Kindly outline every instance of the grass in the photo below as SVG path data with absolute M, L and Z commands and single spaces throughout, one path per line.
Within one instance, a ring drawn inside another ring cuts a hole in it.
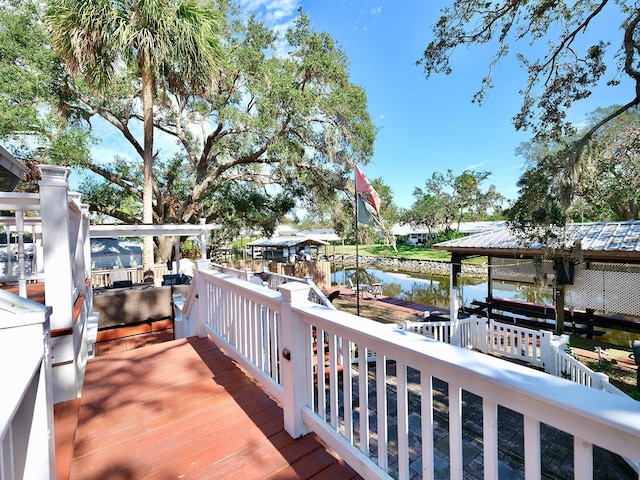
M 362 245 L 358 246 L 359 255 L 404 259 L 408 259 L 428 261 L 450 262 L 451 254 L 445 250 L 413 246 L 401 244 L 397 245 L 397 253 L 391 245 L 374 244 L 372 245 Z M 344 245 L 344 254 L 349 255 L 356 255 L 356 245 Z M 467 260 L 465 263 L 482 264 L 487 262 L 487 257 L 478 257 Z M 336 246 L 334 254 L 343 254 L 343 246 Z M 331 254 L 334 252 L 333 248 L 329 246 Z

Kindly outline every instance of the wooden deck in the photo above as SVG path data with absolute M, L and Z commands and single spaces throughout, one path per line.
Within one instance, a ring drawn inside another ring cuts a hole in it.
M 314 434 L 294 440 L 283 430 L 283 416 L 281 407 L 216 346 L 208 339 L 193 337 L 143 347 L 90 360 L 87 367 L 82 400 L 56 406 L 56 434 L 58 442 L 57 460 L 59 479 L 144 479 L 195 478 L 218 479 L 226 478 L 329 479 L 333 480 L 360 478 L 352 469 L 333 456 Z M 79 408 L 79 416 L 72 457 L 63 437 L 69 439 L 74 408 Z

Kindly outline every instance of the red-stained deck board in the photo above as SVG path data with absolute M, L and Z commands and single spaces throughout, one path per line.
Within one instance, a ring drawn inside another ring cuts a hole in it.
M 226 478 L 330 479 L 334 480 L 359 478 L 353 470 L 328 452 L 324 445 L 313 434 L 294 440 L 283 429 L 282 409 L 248 376 L 208 339 L 191 338 L 158 344 L 93 359 L 88 363 L 82 397 L 70 475 L 70 479 L 169 478 L 219 479 Z

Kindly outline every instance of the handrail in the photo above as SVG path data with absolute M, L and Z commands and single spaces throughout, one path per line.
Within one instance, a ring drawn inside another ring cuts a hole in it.
M 526 478 L 540 478 L 541 472 L 540 423 L 547 424 L 574 437 L 574 478 L 591 478 L 593 444 L 605 445 L 608 450 L 637 462 L 640 458 L 640 412 L 635 401 L 589 388 L 522 366 L 476 352 L 428 339 L 410 332 L 308 302 L 308 287 L 292 283 L 281 286 L 280 293 L 219 273 L 198 271 L 198 309 L 204 332 L 221 345 L 283 405 L 286 429 L 296 437 L 311 429 L 365 478 L 409 478 L 409 461 L 421 459 L 423 478 L 433 478 L 435 461 L 433 412 L 448 416 L 449 460 L 452 479 L 463 477 L 462 403 L 467 391 L 481 399 L 485 478 L 498 478 L 498 409 L 502 407 L 524 415 L 524 469 Z M 436 390 L 447 398 L 447 407 L 443 412 L 433 398 Z M 410 418 L 419 418 L 419 436 L 411 433 Z M 376 352 L 375 365 L 367 362 L 368 352 Z M 434 378 L 447 383 L 444 392 Z M 420 408 L 412 410 L 414 403 L 410 398 L 417 398 Z M 398 440 L 392 442 L 387 435 L 390 430 Z M 355 350 L 359 361 L 352 365 Z
M 222 342 L 232 358 L 239 363 L 266 387 L 275 398 L 282 401 L 281 342 L 281 294 L 262 286 L 255 285 L 228 275 L 215 272 L 198 270 L 196 274 L 198 285 L 198 311 L 201 316 L 196 330 L 212 335 Z M 238 308 L 243 312 L 242 317 L 238 318 Z
M 268 279 L 266 282 L 269 288 L 276 291 L 280 285 L 290 281 L 306 283 L 311 286 L 310 296 L 309 300 L 313 302 L 326 306 L 332 309 L 336 309 L 319 287 L 313 281 L 311 277 L 302 278 L 284 275 L 271 272 L 253 272 L 246 270 L 240 270 L 221 264 L 213 264 L 213 268 L 218 271 L 234 276 L 241 279 L 249 280 L 252 276 L 264 274 L 268 274 Z
M 3 321 L 0 327 L 0 362 L 8 367 L 3 375 L 3 389 L 0 398 L 0 443 L 2 450 L 0 457 L 0 470 L 2 478 L 55 478 L 55 447 L 52 433 L 53 423 L 53 406 L 51 395 L 50 328 L 49 324 L 50 308 L 16 296 L 4 291 L 0 291 L 0 301 L 4 309 Z
M 542 366 L 544 365 L 544 360 L 541 354 L 542 337 L 546 332 L 498 322 L 493 319 L 489 319 L 489 344 L 488 349 L 490 353 L 496 353 Z

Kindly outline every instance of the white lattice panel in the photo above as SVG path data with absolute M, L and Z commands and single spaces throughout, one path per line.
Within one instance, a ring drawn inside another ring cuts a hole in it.
M 589 309 L 600 311 L 604 311 L 604 294 L 603 271 L 586 270 L 576 267 L 574 275 L 574 285 L 566 285 L 565 296 L 565 307 L 578 309 L 582 310 Z
M 637 288 L 640 284 L 640 272 L 635 271 L 614 271 L 613 267 L 619 270 L 625 269 L 623 265 L 602 264 L 594 267 L 599 269 L 587 270 L 577 267 L 575 271 L 574 284 L 567 286 L 565 294 L 565 306 L 580 309 L 592 309 L 606 313 L 613 313 L 640 316 L 640 293 Z

